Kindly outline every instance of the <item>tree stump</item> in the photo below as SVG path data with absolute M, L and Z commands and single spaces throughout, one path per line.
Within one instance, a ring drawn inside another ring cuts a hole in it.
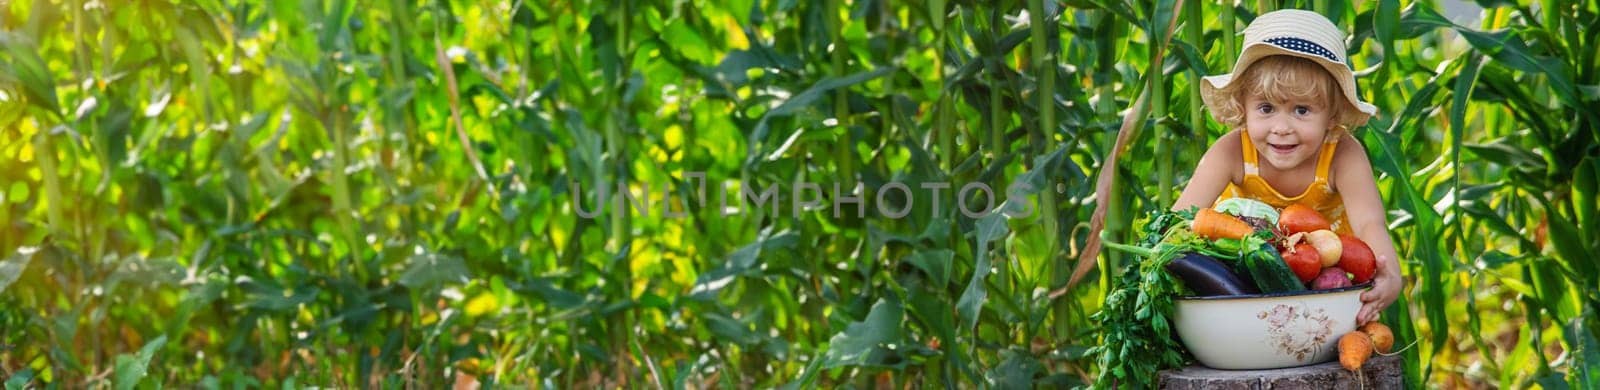
M 1403 389 L 1401 357 L 1375 355 L 1364 364 L 1361 376 L 1346 370 L 1336 361 L 1307 366 L 1269 370 L 1217 370 L 1198 365 L 1192 365 L 1176 370 L 1167 370 L 1159 373 L 1159 388 L 1164 389 L 1184 390 L 1195 389 L 1231 389 L 1254 390 L 1281 389 L 1330 389 L 1347 390 L 1382 389 Z

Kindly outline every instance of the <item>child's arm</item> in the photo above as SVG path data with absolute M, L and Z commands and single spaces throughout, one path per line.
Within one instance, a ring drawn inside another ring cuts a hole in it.
M 1236 172 L 1242 170 L 1242 160 L 1239 129 L 1224 135 L 1213 143 L 1197 165 L 1190 180 L 1180 196 L 1174 204 L 1171 210 L 1182 210 L 1193 206 L 1210 207 L 1229 183 L 1233 181 Z
M 1377 189 L 1370 161 L 1365 151 L 1354 137 L 1344 134 L 1334 158 L 1334 184 L 1344 203 L 1347 218 L 1355 235 L 1371 248 L 1376 258 L 1377 268 L 1372 289 L 1362 294 L 1360 298 L 1364 303 L 1357 316 L 1357 322 L 1362 324 L 1376 319 L 1379 313 L 1396 299 L 1403 286 L 1396 251 L 1387 229 L 1386 212 L 1381 196 Z

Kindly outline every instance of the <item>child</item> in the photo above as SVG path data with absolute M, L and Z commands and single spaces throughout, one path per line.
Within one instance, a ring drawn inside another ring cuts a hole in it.
M 1378 262 L 1373 287 L 1359 298 L 1364 302 L 1356 321 L 1362 324 L 1377 319 L 1379 312 L 1393 302 L 1402 286 L 1396 251 L 1388 233 L 1384 206 L 1377 189 L 1368 156 L 1347 129 L 1364 124 L 1377 108 L 1358 99 L 1355 81 L 1345 57 L 1345 34 L 1323 16 L 1310 11 L 1282 10 L 1261 15 L 1244 30 L 1245 45 L 1231 73 L 1204 78 L 1201 85 L 1203 101 L 1218 121 L 1234 129 L 1217 140 L 1201 158 L 1187 187 L 1172 208 L 1208 207 L 1223 199 L 1242 197 L 1259 200 L 1280 209 L 1298 202 L 1312 207 L 1331 220 L 1335 232 L 1354 235 L 1370 246 Z

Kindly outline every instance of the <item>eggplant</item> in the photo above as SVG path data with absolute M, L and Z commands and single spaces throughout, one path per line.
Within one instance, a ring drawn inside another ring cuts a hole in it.
M 1209 256 L 1191 252 L 1171 261 L 1164 267 L 1166 271 L 1177 277 L 1199 296 L 1214 296 L 1255 294 L 1260 293 L 1253 284 L 1245 282 L 1225 264 Z

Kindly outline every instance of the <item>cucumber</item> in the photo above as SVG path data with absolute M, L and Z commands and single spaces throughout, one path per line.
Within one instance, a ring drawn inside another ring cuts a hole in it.
M 1262 293 L 1292 292 L 1305 290 L 1304 286 L 1296 275 L 1283 260 L 1280 253 L 1270 244 L 1264 243 L 1256 250 L 1244 255 L 1242 260 L 1247 271 L 1250 275 L 1249 279 L 1253 280 Z

